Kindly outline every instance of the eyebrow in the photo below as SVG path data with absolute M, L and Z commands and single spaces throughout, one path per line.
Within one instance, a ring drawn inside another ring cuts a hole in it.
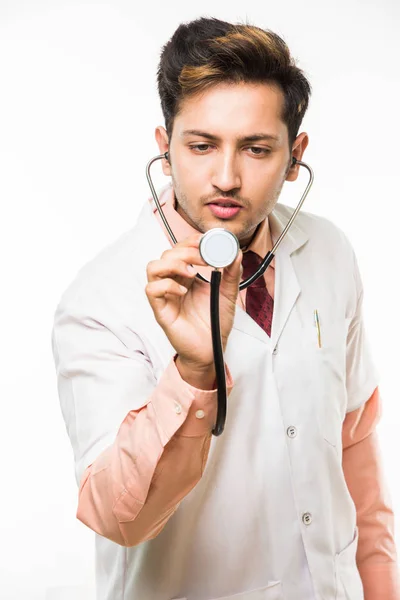
M 249 142 L 265 140 L 279 141 L 279 137 L 271 134 L 263 133 L 254 134 L 237 138 L 238 142 Z M 210 140 L 215 141 L 222 141 L 219 137 L 210 133 L 198 130 L 186 130 L 182 132 L 181 137 L 186 137 L 192 135 L 203 137 Z

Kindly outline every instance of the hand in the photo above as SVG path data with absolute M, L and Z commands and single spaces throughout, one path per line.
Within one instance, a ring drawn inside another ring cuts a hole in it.
M 162 328 L 178 354 L 182 363 L 198 372 L 207 372 L 214 364 L 210 317 L 210 299 L 211 285 L 198 279 L 195 271 L 189 272 L 187 267 L 199 265 L 208 266 L 199 253 L 199 243 L 203 233 L 195 233 L 164 252 L 159 260 L 150 261 L 147 266 L 147 283 L 145 291 L 157 321 Z M 238 255 L 233 263 L 223 269 L 219 291 L 220 313 L 220 328 L 223 352 L 233 325 L 240 280 L 242 273 L 241 265 L 243 254 L 240 249 Z

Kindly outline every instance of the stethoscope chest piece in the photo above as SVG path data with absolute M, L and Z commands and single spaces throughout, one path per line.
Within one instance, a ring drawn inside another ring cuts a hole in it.
M 204 233 L 200 240 L 199 249 L 201 256 L 207 264 L 215 268 L 222 268 L 230 265 L 235 260 L 240 248 L 239 242 L 236 236 L 228 230 L 223 228 L 213 228 Z

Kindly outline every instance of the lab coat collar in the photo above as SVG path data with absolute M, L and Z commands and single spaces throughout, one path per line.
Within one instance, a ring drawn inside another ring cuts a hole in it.
M 285 205 L 277 203 L 274 209 L 269 215 L 269 219 L 272 239 L 274 245 L 285 227 L 293 212 L 293 209 Z M 278 250 L 282 248 L 290 255 L 304 245 L 308 240 L 308 234 L 300 226 L 296 216 L 296 218 L 281 243 Z
M 276 264 L 275 275 L 274 307 L 271 334 L 271 344 L 272 350 L 276 348 L 280 337 L 290 314 L 300 294 L 301 290 L 300 284 L 296 274 L 292 255 L 304 245 L 308 240 L 308 234 L 300 227 L 299 220 L 300 215 L 297 215 L 294 221 L 277 249 L 275 257 Z M 273 240 L 274 244 L 276 242 L 293 213 L 294 209 L 282 204 L 277 204 L 269 217 Z
M 299 224 L 300 213 L 298 215 L 280 244 L 275 254 L 275 278 L 274 303 L 271 333 L 271 337 L 244 311 L 238 305 L 235 315 L 234 328 L 254 337 L 265 343 L 270 348 L 271 352 L 276 348 L 289 316 L 301 292 L 300 284 L 296 272 L 292 255 L 308 241 L 309 237 L 307 233 Z M 274 209 L 269 216 L 269 223 L 273 243 L 274 245 L 293 213 L 293 208 L 277 203 Z

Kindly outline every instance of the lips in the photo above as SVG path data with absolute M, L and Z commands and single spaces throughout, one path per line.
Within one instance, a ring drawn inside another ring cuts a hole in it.
M 220 198 L 218 198 L 208 203 L 209 204 L 211 204 L 226 207 L 242 207 L 242 205 L 238 202 L 234 200 L 230 199 Z
M 230 207 L 215 203 L 209 203 L 208 206 L 213 215 L 219 218 L 225 219 L 233 217 L 241 211 L 241 207 L 236 205 Z

